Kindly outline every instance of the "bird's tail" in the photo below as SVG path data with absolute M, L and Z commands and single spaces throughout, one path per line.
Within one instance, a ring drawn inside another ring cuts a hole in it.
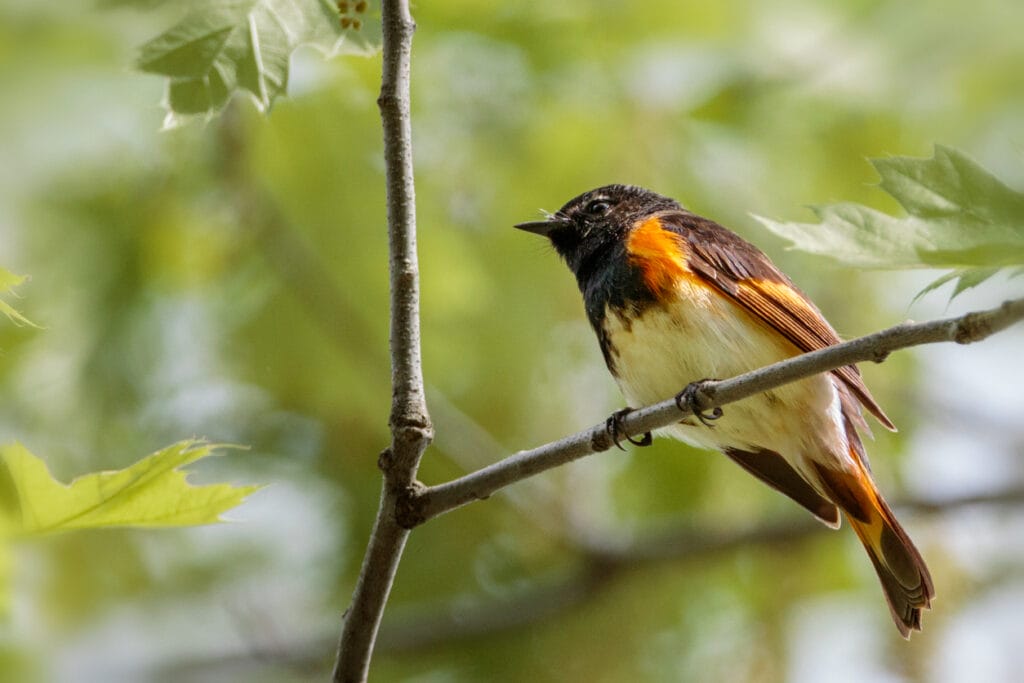
M 904 638 L 909 638 L 911 630 L 921 630 L 921 610 L 929 608 L 934 591 L 929 571 L 920 554 L 877 489 L 870 475 L 854 452 L 860 472 L 853 473 L 817 466 L 823 484 L 832 498 L 841 508 L 866 550 L 879 578 L 895 623 Z

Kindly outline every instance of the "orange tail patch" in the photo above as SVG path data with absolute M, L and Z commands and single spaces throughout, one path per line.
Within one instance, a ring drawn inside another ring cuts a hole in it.
M 929 608 L 934 592 L 932 580 L 928 569 L 920 554 L 876 488 L 870 476 L 863 467 L 857 474 L 831 469 L 815 463 L 815 468 L 829 496 L 845 513 L 849 522 L 864 546 L 879 578 L 895 623 L 904 638 L 909 638 L 911 630 L 921 630 L 921 610 Z M 856 463 L 861 461 L 853 453 Z

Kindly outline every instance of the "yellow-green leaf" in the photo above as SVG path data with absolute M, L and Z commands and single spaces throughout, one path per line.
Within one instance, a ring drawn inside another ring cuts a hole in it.
M 0 267 L 0 296 L 13 293 L 14 289 L 25 281 L 27 277 L 16 275 Z M 0 313 L 5 314 L 13 323 L 34 326 L 36 325 L 26 318 L 14 308 L 0 298 Z
M 163 527 L 205 524 L 219 521 L 222 513 L 236 506 L 259 487 L 224 484 L 193 485 L 188 482 L 184 466 L 215 453 L 215 445 L 189 440 L 177 443 L 150 455 L 122 470 L 98 472 L 80 476 L 67 485 L 55 480 L 42 460 L 17 443 L 0 447 L 0 530 L 16 536 L 34 536 L 70 530 L 104 527 Z

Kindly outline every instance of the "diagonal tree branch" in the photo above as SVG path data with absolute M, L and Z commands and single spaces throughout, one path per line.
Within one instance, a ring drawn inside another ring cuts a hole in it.
M 701 382 L 696 395 L 697 407 L 703 412 L 800 379 L 847 365 L 865 361 L 882 362 L 892 351 L 928 343 L 953 342 L 964 344 L 982 340 L 1024 318 L 1024 298 L 1006 302 L 1000 307 L 952 318 L 920 323 L 906 323 L 828 348 L 799 356 L 726 380 Z M 411 528 L 443 513 L 470 502 L 486 498 L 496 491 L 515 482 L 587 455 L 609 449 L 614 444 L 604 422 L 581 432 L 533 449 L 517 453 L 495 464 L 449 482 L 413 492 L 400 511 L 402 525 Z M 621 436 L 633 436 L 669 425 L 690 414 L 689 410 L 680 409 L 673 398 L 632 412 L 621 420 Z
M 419 288 L 409 90 L 411 47 L 415 26 L 409 11 L 408 0 L 382 0 L 383 47 L 382 87 L 378 102 L 383 126 L 390 264 L 391 317 L 390 338 L 392 373 L 391 445 L 381 454 L 378 463 L 384 474 L 381 501 L 350 606 L 345 615 L 333 676 L 335 682 L 365 682 L 376 636 L 409 531 L 398 524 L 396 512 L 413 487 L 421 456 L 433 436 L 425 399 L 420 351 Z

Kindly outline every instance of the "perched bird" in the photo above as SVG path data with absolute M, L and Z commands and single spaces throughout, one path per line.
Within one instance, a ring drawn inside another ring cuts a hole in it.
M 609 185 L 579 195 L 545 220 L 519 224 L 515 227 L 547 237 L 575 275 L 607 366 L 631 406 L 646 406 L 678 394 L 677 401 L 685 398 L 679 390 L 702 378 L 727 378 L 841 341 L 815 305 L 759 249 L 717 223 L 686 210 L 675 200 L 635 186 Z M 928 608 L 935 591 L 926 564 L 875 485 L 858 429 L 867 429 L 861 405 L 890 430 L 895 427 L 868 391 L 857 368 L 850 365 L 762 393 L 730 405 L 723 416 L 695 414 L 664 430 L 670 435 L 699 447 L 719 450 L 756 477 L 802 505 L 826 525 L 838 529 L 841 509 L 863 544 L 878 575 L 897 628 L 904 637 L 921 628 L 921 609 Z

